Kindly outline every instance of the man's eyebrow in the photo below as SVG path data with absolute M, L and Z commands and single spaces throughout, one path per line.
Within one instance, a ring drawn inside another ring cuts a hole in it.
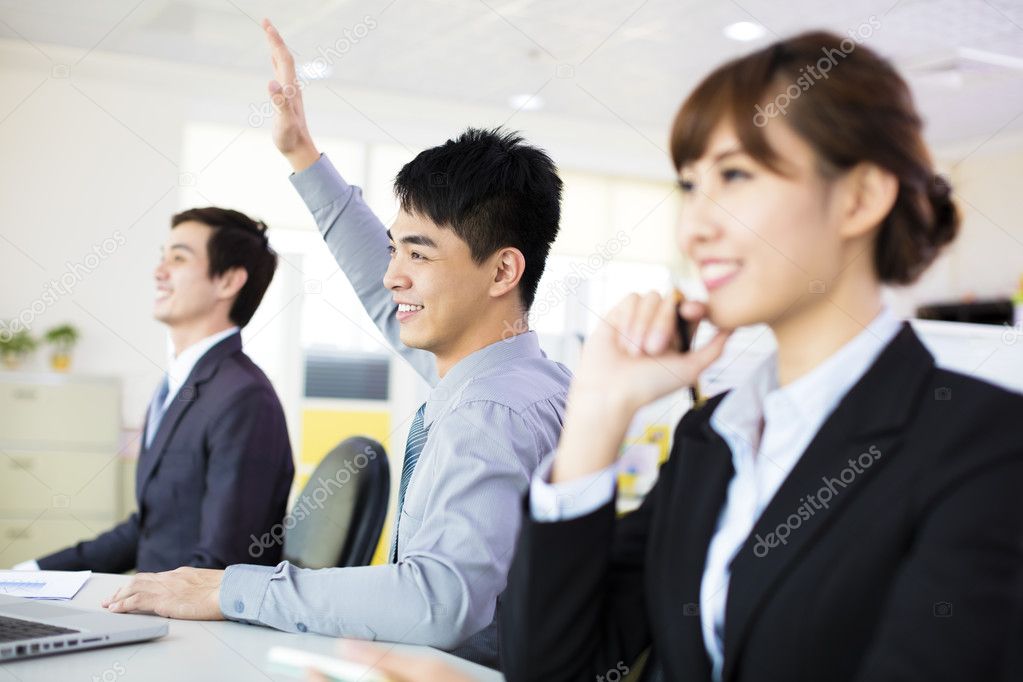
M 184 244 L 174 244 L 169 247 L 172 250 L 177 249 L 181 249 L 189 252 L 195 254 L 194 250 L 190 247 Z
M 418 234 L 412 234 L 401 237 L 400 243 L 405 244 L 423 246 L 431 248 L 439 248 L 436 242 L 427 236 Z M 393 242 L 394 240 L 391 232 L 388 228 L 387 233 L 388 239 Z

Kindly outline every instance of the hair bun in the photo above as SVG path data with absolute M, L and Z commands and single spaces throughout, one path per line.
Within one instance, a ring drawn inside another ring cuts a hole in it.
M 928 186 L 927 196 L 931 206 L 933 217 L 933 227 L 930 234 L 931 246 L 939 248 L 952 241 L 957 233 L 960 222 L 960 214 L 953 197 L 953 189 L 947 178 L 939 174 L 935 174 Z

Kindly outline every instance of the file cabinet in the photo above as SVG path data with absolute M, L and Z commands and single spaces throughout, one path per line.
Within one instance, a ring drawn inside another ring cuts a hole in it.
M 118 453 L 121 428 L 121 385 L 117 378 L 70 375 L 0 372 L 0 567 L 5 568 L 92 537 L 120 521 L 123 508 L 124 467 Z

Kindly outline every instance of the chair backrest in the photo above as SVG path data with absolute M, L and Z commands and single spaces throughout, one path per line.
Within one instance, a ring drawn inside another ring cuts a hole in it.
M 290 528 L 285 523 L 284 558 L 296 565 L 306 568 L 319 568 L 369 565 L 378 543 L 386 515 L 389 497 L 390 475 L 386 453 L 380 442 L 364 437 L 353 437 L 340 442 L 318 465 L 292 507 Z

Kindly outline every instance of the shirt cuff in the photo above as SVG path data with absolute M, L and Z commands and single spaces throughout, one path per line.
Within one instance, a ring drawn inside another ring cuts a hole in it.
M 40 569 L 39 564 L 34 560 L 28 560 L 15 565 L 14 565 L 11 570 L 20 571 L 39 571 Z
M 564 521 L 579 518 L 595 511 L 609 502 L 614 497 L 616 478 L 616 466 L 612 465 L 604 469 L 575 480 L 553 484 L 547 482 L 553 465 L 554 453 L 550 453 L 534 472 L 530 486 L 530 512 L 534 520 L 543 522 Z
M 297 173 L 292 173 L 289 179 L 310 211 L 314 212 L 341 199 L 346 199 L 351 196 L 353 188 L 342 177 L 325 154 L 321 154 L 318 160 L 311 166 Z
M 220 588 L 219 604 L 222 615 L 227 619 L 255 624 L 259 624 L 259 615 L 270 581 L 284 570 L 288 562 L 284 561 L 274 567 L 243 564 L 228 566 L 224 573 Z

